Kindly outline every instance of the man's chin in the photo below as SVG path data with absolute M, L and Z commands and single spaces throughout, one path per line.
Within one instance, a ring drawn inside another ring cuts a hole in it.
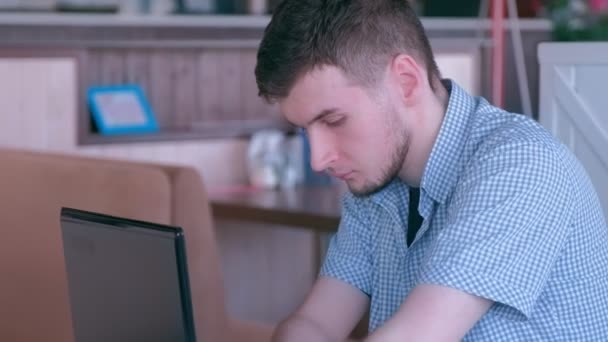
M 366 197 L 374 194 L 383 189 L 389 182 L 384 182 L 380 184 L 375 184 L 367 183 L 369 184 L 359 185 L 351 184 L 347 182 L 348 189 L 354 196 L 359 197 Z

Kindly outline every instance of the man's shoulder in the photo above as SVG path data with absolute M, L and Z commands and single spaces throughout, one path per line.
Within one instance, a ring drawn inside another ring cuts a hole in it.
M 558 141 L 551 135 L 551 133 L 530 117 L 520 114 L 504 111 L 492 106 L 482 107 L 475 116 L 471 134 L 472 140 L 478 144 L 487 148 L 508 144 L 521 144 L 531 146 L 535 144 L 541 144 L 548 148 L 552 149 L 559 145 Z
M 481 114 L 476 120 L 477 127 L 471 131 L 470 141 L 465 149 L 467 157 L 459 177 L 456 189 L 480 196 L 496 197 L 498 193 L 509 193 L 513 195 L 534 189 L 550 189 L 565 191 L 572 190 L 572 179 L 581 176 L 576 166 L 576 159 L 566 147 L 552 136 L 549 132 L 532 119 L 519 114 L 513 114 L 498 110 Z M 537 193 L 536 198 L 551 196 L 550 192 L 544 193 Z M 474 187 L 476 191 L 471 192 Z
M 496 110 L 478 114 L 476 121 L 470 137 L 469 160 L 467 164 L 471 166 L 480 165 L 483 161 L 503 162 L 507 165 L 513 166 L 533 163 L 539 166 L 549 167 L 556 160 L 563 159 L 564 155 L 568 153 L 564 145 L 558 141 L 544 128 L 534 120 L 523 115 Z

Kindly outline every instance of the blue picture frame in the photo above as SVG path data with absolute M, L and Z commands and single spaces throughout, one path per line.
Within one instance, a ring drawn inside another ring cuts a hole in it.
M 159 131 L 157 122 L 151 107 L 140 86 L 136 85 L 119 85 L 115 86 L 98 86 L 90 87 L 87 92 L 87 102 L 94 121 L 100 134 L 105 135 L 121 135 L 151 133 L 155 133 Z

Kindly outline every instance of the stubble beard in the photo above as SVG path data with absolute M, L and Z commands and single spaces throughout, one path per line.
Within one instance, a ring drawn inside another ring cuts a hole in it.
M 352 194 L 358 197 L 365 197 L 373 194 L 381 190 L 396 177 L 397 177 L 404 165 L 404 162 L 409 150 L 410 142 L 410 135 L 403 129 L 397 134 L 395 147 L 389 157 L 389 162 L 383 168 L 379 178 L 375 180 L 368 180 L 360 187 L 354 187 L 347 183 L 349 189 Z

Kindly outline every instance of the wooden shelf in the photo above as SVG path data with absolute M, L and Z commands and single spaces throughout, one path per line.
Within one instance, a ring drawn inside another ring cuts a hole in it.
M 246 137 L 246 134 L 242 133 L 234 133 L 233 135 L 229 135 L 210 132 L 178 131 L 167 131 L 166 132 L 126 135 L 112 135 L 90 134 L 83 137 L 81 141 L 79 141 L 79 145 L 94 145 L 117 144 L 148 143 L 175 141 L 200 140 L 218 138 L 233 138 Z
M 244 15 L 137 15 L 117 14 L 51 13 L 22 13 L 18 12 L 8 13 L 0 13 L 0 26 L 53 26 L 102 27 L 156 27 L 227 28 L 238 28 L 263 29 L 268 24 L 270 16 Z
M 264 15 L 138 15 L 116 14 L 90 14 L 68 13 L 34 13 L 9 12 L 0 14 L 0 26 L 53 26 L 102 27 L 147 27 L 230 28 L 263 30 L 270 21 L 270 16 Z M 491 28 L 491 21 L 487 19 L 469 18 L 428 18 L 422 18 L 423 24 L 427 30 L 474 30 L 478 29 L 487 30 Z M 520 19 L 520 26 L 523 31 L 551 30 L 551 21 L 544 19 Z M 505 20 L 505 29 L 510 29 L 510 20 Z
M 253 133 L 262 129 L 278 129 L 289 133 L 293 131 L 293 127 L 284 122 L 276 121 L 261 121 L 257 123 L 250 122 L 218 124 L 197 128 L 189 130 L 185 129 L 179 130 L 179 129 L 163 131 L 156 133 L 137 134 L 125 135 L 104 135 L 92 133 L 82 136 L 78 145 L 128 144 L 131 143 L 148 143 L 174 141 L 199 140 L 222 138 L 249 138 Z

